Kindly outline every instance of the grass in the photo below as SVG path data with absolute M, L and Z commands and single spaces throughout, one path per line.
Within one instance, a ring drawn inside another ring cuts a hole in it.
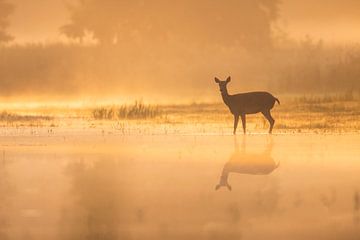
M 37 115 L 23 115 L 12 113 L 10 113 L 6 111 L 2 111 L 0 114 L 0 121 L 13 122 L 26 122 L 33 121 L 46 120 L 44 121 L 52 120 L 53 118 L 49 116 Z
M 355 101 L 357 99 L 353 91 L 347 91 L 341 94 L 335 94 L 315 95 L 309 95 L 311 96 L 303 95 L 304 96 L 294 98 L 294 101 L 301 104 L 322 104 L 326 103 L 343 102 Z
M 287 132 L 360 132 L 360 104 L 359 97 L 349 92 L 342 94 L 309 96 L 281 98 L 281 105 L 275 105 L 272 111 L 272 114 L 276 121 L 275 126 L 276 131 Z M 218 104 L 197 104 L 178 106 L 164 107 L 167 114 L 167 119 L 178 124 L 213 124 L 212 128 L 214 129 L 218 126 L 225 128 L 228 133 L 232 128 L 233 118 L 226 106 L 222 103 Z M 261 114 L 256 114 L 252 115 L 247 115 L 247 123 L 249 132 L 263 132 L 267 130 L 269 125 Z M 241 122 L 237 129 L 241 129 Z
M 125 134 L 182 133 L 219 133 L 232 133 L 233 117 L 227 108 L 223 103 L 204 103 L 176 105 L 157 105 L 145 104 L 141 101 L 137 101 L 132 104 L 96 107 L 89 110 L 84 108 L 66 109 L 52 114 L 58 127 L 76 127 L 102 129 L 104 133 L 112 131 Z M 281 105 L 276 104 L 271 113 L 276 121 L 274 132 L 355 132 L 360 132 L 360 104 L 359 97 L 347 93 L 346 94 L 293 97 L 280 97 Z M 41 108 L 25 115 L 6 112 L 0 112 L 0 122 L 5 122 L 4 127 L 11 125 L 27 126 L 31 125 L 55 127 L 51 117 L 43 115 Z M 267 132 L 269 125 L 261 114 L 247 115 L 247 129 L 251 132 Z M 241 133 L 241 121 L 238 128 Z M 107 120 L 93 122 L 91 120 Z
M 141 101 L 137 101 L 131 105 L 122 105 L 118 107 L 102 107 L 96 108 L 92 110 L 92 115 L 94 119 L 101 120 L 105 119 L 109 120 L 118 119 L 153 119 L 159 117 L 163 114 L 159 106 L 155 105 L 149 105 L 145 104 Z

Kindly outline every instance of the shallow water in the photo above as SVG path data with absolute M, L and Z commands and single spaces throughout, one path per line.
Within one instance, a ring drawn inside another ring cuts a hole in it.
M 284 135 L 212 136 L 177 136 L 173 135 L 135 136 L 49 136 L 27 137 L 13 136 L 0 139 L 0 239 L 198 239 L 360 239 L 360 135 Z

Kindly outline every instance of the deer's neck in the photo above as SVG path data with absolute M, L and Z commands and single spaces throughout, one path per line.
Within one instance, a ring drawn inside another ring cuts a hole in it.
M 225 104 L 229 106 L 230 102 L 230 95 L 228 93 L 227 89 L 224 89 L 226 90 L 221 92 L 222 98 Z

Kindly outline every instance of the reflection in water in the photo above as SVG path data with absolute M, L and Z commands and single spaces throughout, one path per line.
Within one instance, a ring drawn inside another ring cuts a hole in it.
M 8 182 L 7 163 L 5 157 L 5 152 L 3 152 L 2 160 L 0 162 L 0 239 L 3 240 L 9 239 L 7 231 L 8 229 L 8 211 L 7 207 L 9 199 L 10 187 L 9 180 Z
M 109 160 L 100 160 L 90 164 L 83 161 L 72 163 L 68 166 L 68 174 L 71 180 L 72 190 L 71 194 L 73 198 L 68 206 L 65 207 L 63 214 L 63 239 L 74 239 L 79 240 L 84 239 L 88 240 L 95 239 L 102 239 L 106 240 L 119 239 L 126 239 L 127 235 L 125 229 L 121 224 L 125 222 L 124 210 L 126 206 L 124 199 L 126 194 L 122 191 L 123 185 L 122 177 L 119 173 L 120 166 L 117 162 Z
M 8 147 L 5 163 L 0 159 L 0 240 L 37 239 L 41 240 L 150 239 L 292 239 L 339 239 L 354 240 L 360 237 L 360 226 L 359 151 L 356 144 L 341 148 L 336 137 L 296 136 L 273 136 L 275 145 L 259 136 L 247 136 L 247 142 L 239 136 L 234 149 L 225 142 L 223 136 L 198 138 L 193 148 L 193 136 L 170 137 L 152 136 L 143 141 L 145 137 L 116 140 L 98 144 L 91 150 L 88 144 L 75 144 L 73 149 L 65 145 L 55 149 L 50 146 Z M 217 150 L 210 147 L 217 143 L 217 148 L 230 149 L 231 157 L 225 156 L 223 176 L 232 184 L 229 174 L 243 180 L 231 194 L 219 194 L 208 187 L 214 185 L 214 173 L 220 170 L 218 160 L 210 164 L 208 159 L 222 157 Z M 275 171 L 279 161 L 275 154 L 276 147 L 282 150 L 281 171 Z M 346 135 L 343 142 L 344 146 L 354 142 Z M 181 148 L 182 159 L 176 160 L 173 156 L 177 154 Z M 319 158 L 323 145 L 329 149 Z M 86 156 L 84 161 L 79 161 L 79 156 Z M 347 156 L 339 162 L 339 155 Z M 145 148 L 139 147 L 144 142 Z M 259 141 L 264 141 L 260 146 Z
M 247 153 L 246 148 L 246 136 L 243 136 L 242 147 L 240 149 L 237 137 L 235 135 L 234 140 L 234 153 L 230 157 L 229 161 L 224 165 L 222 173 L 220 179 L 219 183 L 215 189 L 217 190 L 221 187 L 226 187 L 230 190 L 232 189 L 230 184 L 228 182 L 228 178 L 230 173 L 235 173 L 257 175 L 267 175 L 274 171 L 275 169 L 279 167 L 279 163 L 276 164 L 274 160 L 271 155 L 273 144 L 272 138 L 270 138 L 270 142 L 262 153 Z
M 6 158 L 5 150 L 4 152 L 3 150 L 0 165 L 0 238 L 1 240 L 5 240 L 10 239 L 9 233 L 10 217 L 10 212 L 12 211 L 9 211 L 10 207 L 9 208 L 10 202 L 10 196 L 12 195 L 13 191 L 12 184 L 10 183 L 8 169 L 9 162 Z
M 323 194 L 320 196 L 320 200 L 323 205 L 324 206 L 328 209 L 335 205 L 337 198 L 337 193 L 335 188 L 331 188 L 329 194 Z
M 357 190 L 354 194 L 354 222 L 355 224 L 359 224 L 360 220 L 360 198 L 359 193 Z

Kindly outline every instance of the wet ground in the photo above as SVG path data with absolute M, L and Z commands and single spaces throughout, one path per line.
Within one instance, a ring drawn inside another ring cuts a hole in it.
M 360 239 L 360 135 L 342 135 L 300 134 L 229 136 L 161 135 L 64 135 L 60 134 L 33 136 L 14 135 L 0 138 L 0 239 L 65 239 L 236 239 Z

